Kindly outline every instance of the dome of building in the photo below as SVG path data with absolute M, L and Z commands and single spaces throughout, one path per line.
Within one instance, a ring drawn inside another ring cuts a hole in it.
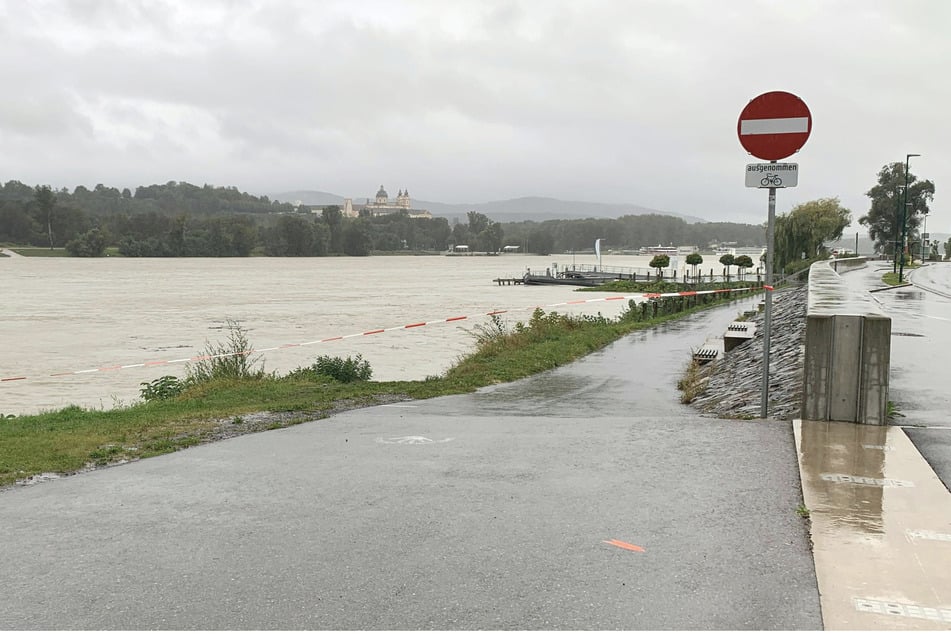
M 377 198 L 384 198 L 384 199 L 388 198 L 388 194 L 385 190 L 383 186 L 384 185 L 381 185 L 379 190 L 376 195 Z

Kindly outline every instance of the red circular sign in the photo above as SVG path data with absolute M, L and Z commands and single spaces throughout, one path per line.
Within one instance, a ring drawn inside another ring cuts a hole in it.
M 800 149 L 809 137 L 812 126 L 811 115 L 807 106 L 799 97 L 787 92 L 775 91 L 762 94 L 750 101 L 740 114 L 737 126 L 737 131 L 741 145 L 751 154 L 760 159 L 773 161 L 788 157 Z

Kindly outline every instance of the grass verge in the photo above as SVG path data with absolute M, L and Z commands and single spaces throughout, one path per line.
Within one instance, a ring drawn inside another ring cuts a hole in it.
M 375 382 L 360 379 L 344 382 L 319 372 L 298 370 L 284 376 L 246 371 L 244 376 L 221 376 L 206 372 L 201 381 L 186 381 L 170 395 L 111 410 L 93 410 L 74 406 L 37 415 L 0 418 L 0 487 L 43 473 L 69 474 L 96 467 L 163 454 L 205 442 L 320 419 L 343 410 L 402 400 L 422 399 L 469 392 L 488 385 L 513 381 L 565 364 L 601 348 L 627 334 L 721 304 L 740 296 L 735 293 L 733 297 L 669 298 L 642 303 L 629 302 L 628 310 L 616 320 L 595 316 L 574 317 L 537 309 L 527 323 L 518 322 L 509 328 L 496 317 L 489 324 L 475 329 L 476 349 L 441 376 L 419 381 Z M 239 339 L 233 345 L 244 346 L 247 342 Z M 353 369 L 344 363 L 338 370 Z

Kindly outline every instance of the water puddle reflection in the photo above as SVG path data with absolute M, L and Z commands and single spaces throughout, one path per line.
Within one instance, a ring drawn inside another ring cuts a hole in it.
M 811 511 L 827 513 L 833 526 L 837 528 L 846 527 L 872 535 L 883 533 L 882 510 L 883 491 L 886 485 L 885 466 L 888 427 L 839 423 L 803 422 L 801 429 L 800 459 L 803 471 L 804 487 L 808 484 L 818 495 Z

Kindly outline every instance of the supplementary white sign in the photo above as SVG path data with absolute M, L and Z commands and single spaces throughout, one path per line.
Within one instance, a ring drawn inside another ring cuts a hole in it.
M 757 163 L 746 165 L 745 187 L 765 188 L 774 187 L 779 188 L 794 187 L 798 185 L 798 163 Z

